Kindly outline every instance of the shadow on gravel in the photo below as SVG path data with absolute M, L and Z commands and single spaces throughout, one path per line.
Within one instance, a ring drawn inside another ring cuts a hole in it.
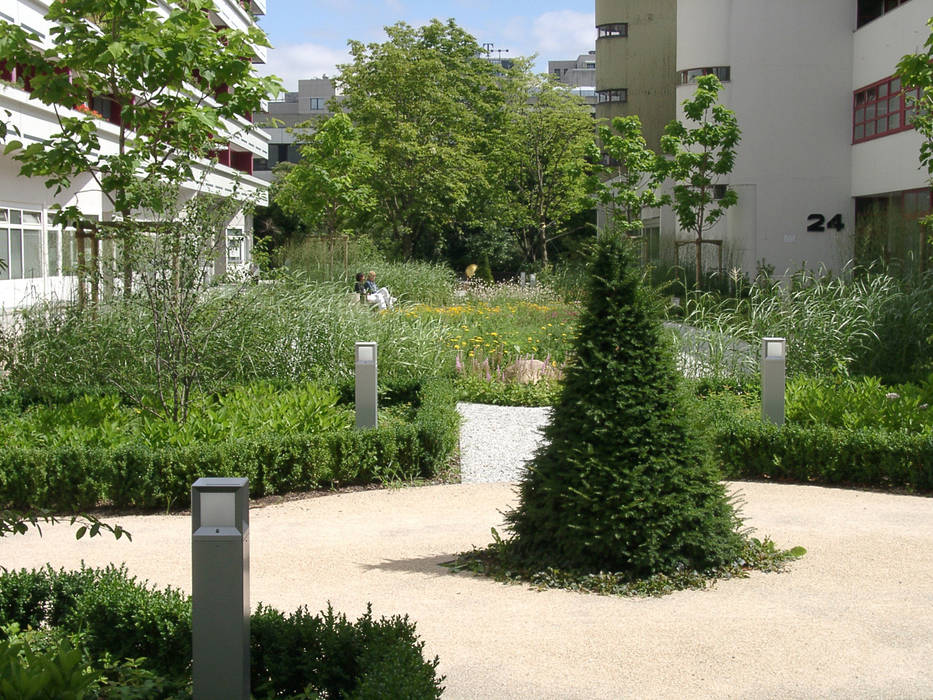
M 377 564 L 360 564 L 361 568 L 366 571 L 381 570 L 432 575 L 438 577 L 446 575 L 450 575 L 451 571 L 441 565 L 457 558 L 457 553 L 452 554 L 443 554 L 427 557 L 393 560 L 386 560 Z

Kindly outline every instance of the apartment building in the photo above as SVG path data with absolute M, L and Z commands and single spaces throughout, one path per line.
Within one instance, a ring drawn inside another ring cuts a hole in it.
M 70 188 L 57 195 L 40 180 L 20 177 L 20 163 L 0 154 L 0 258 L 8 263 L 0 272 L 0 309 L 10 310 L 43 299 L 72 299 L 76 281 L 73 272 L 76 261 L 75 239 L 71 231 L 52 224 L 52 206 L 76 206 L 87 216 L 104 222 L 112 217 L 109 204 L 90 177 L 76 179 Z M 250 114 L 223 122 L 223 132 L 217 135 L 216 165 L 205 162 L 196 166 L 193 181 L 186 184 L 182 198 L 200 192 L 251 199 L 261 204 L 267 203 L 268 184 L 253 174 L 253 158 L 267 156 L 268 135 L 252 126 Z M 15 80 L 14 67 L 6 66 L 0 82 L 0 115 L 21 134 L 17 138 L 26 143 L 38 141 L 58 130 L 55 110 L 32 98 Z M 223 251 L 214 266 L 215 274 L 249 263 L 252 237 L 252 217 L 242 210 L 227 223 L 225 240 L 217 247 Z M 49 0 L 0 0 L 0 18 L 33 31 L 45 45 L 51 46 L 50 24 L 45 18 L 50 4 Z M 242 29 L 255 25 L 255 16 L 265 14 L 266 0 L 215 0 L 215 10 L 209 17 L 215 26 Z M 114 149 L 119 133 L 119 112 L 105 99 L 97 98 L 88 106 L 101 114 L 98 136 L 102 149 Z M 248 58 L 257 64 L 265 61 L 265 48 L 255 46 L 255 55 Z M 70 110 L 59 108 L 67 117 Z
M 255 118 L 256 123 L 261 125 L 270 138 L 267 156 L 254 160 L 254 171 L 257 176 L 268 181 L 272 181 L 272 169 L 280 162 L 297 163 L 300 156 L 296 143 L 303 130 L 293 131 L 296 125 L 318 118 L 325 118 L 332 114 L 329 106 L 332 100 L 338 99 L 332 79 L 325 77 L 299 80 L 297 92 L 287 92 L 281 100 L 269 101 L 266 112 L 256 113 Z
M 628 100 L 601 102 L 596 113 L 640 113 L 651 142 L 667 120 L 665 112 L 684 120 L 680 104 L 692 95 L 697 76 L 713 73 L 724 83 L 721 101 L 735 111 L 742 133 L 736 164 L 726 183 L 738 191 L 739 202 L 706 237 L 723 241 L 725 265 L 753 274 L 759 262 L 774 266 L 776 274 L 822 265 L 838 271 L 853 257 L 856 232 L 872 211 L 906 220 L 931 210 L 929 179 L 917 161 L 922 137 L 910 126 L 910 107 L 894 69 L 901 56 L 920 50 L 928 34 L 927 19 L 933 15 L 933 0 L 781 0 L 679 0 L 662 9 L 662 3 L 631 0 L 597 0 L 597 89 L 622 91 Z M 669 256 L 677 239 L 690 239 L 679 231 L 671 211 L 650 212 L 646 227 L 659 238 L 659 256 Z M 918 235 L 914 244 L 899 242 L 900 253 L 925 253 L 923 235 Z M 651 55 L 657 58 L 651 86 L 639 68 L 652 63 Z M 715 251 L 706 251 L 705 267 L 716 265 Z

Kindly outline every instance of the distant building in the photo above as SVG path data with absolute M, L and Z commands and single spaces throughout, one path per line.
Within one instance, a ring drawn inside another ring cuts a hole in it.
M 596 53 L 594 49 L 585 54 L 581 54 L 574 60 L 560 60 L 548 61 L 548 73 L 554 76 L 562 84 L 569 86 L 572 92 L 582 97 L 587 104 L 594 110 L 597 101 L 596 90 Z
M 287 92 L 282 100 L 269 102 L 267 112 L 256 113 L 254 119 L 270 137 L 267 157 L 254 159 L 253 165 L 254 173 L 259 177 L 271 182 L 273 168 L 279 163 L 285 161 L 297 164 L 299 157 L 296 141 L 302 130 L 297 133 L 290 132 L 289 129 L 315 118 L 326 118 L 332 114 L 329 105 L 332 100 L 337 99 L 336 92 L 332 79 L 326 77 L 299 80 L 297 92 Z

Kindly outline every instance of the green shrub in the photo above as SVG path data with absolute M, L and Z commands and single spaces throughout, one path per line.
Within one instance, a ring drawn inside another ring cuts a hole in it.
M 108 676 L 141 678 L 140 668 L 170 680 L 159 687 L 182 687 L 190 682 L 191 640 L 191 600 L 172 589 L 155 590 L 129 576 L 124 567 L 98 570 L 84 568 L 73 573 L 51 569 L 0 573 L 0 625 L 47 626 L 65 635 L 81 632 L 81 642 L 93 659 L 135 659 L 134 663 L 108 667 Z M 320 616 L 310 615 L 305 607 L 288 616 L 261 604 L 251 618 L 251 686 L 257 697 L 288 697 L 312 691 L 329 698 L 440 698 L 443 678 L 436 677 L 437 658 L 426 660 L 414 626 L 405 615 L 374 620 L 370 609 L 353 624 L 330 608 Z M 68 668 L 75 668 L 82 657 L 76 650 L 60 646 L 60 652 L 68 654 Z M 4 645 L 0 641 L 0 669 L 4 660 Z M 88 678 L 95 680 L 100 675 L 87 669 Z M 71 697 L 54 693 L 40 697 Z
M 929 492 L 933 489 L 933 436 L 928 432 L 911 434 L 905 431 L 874 428 L 845 429 L 824 425 L 800 425 L 788 423 L 781 427 L 762 422 L 759 416 L 735 416 L 729 424 L 718 427 L 715 439 L 718 459 L 727 478 L 771 479 L 808 484 L 844 485 Z
M 521 383 L 513 381 L 501 381 L 494 377 L 489 380 L 473 375 L 461 375 L 456 379 L 457 398 L 461 401 L 504 406 L 551 406 L 557 401 L 562 385 L 558 380 L 544 379 L 534 383 Z
M 0 450 L 0 506 L 21 508 L 38 507 L 69 511 L 90 509 L 104 502 L 123 508 L 167 508 L 188 506 L 191 482 L 202 476 L 239 476 L 249 478 L 251 494 L 256 497 L 287 492 L 311 490 L 334 485 L 408 481 L 434 477 L 444 472 L 458 443 L 459 425 L 455 394 L 450 382 L 437 378 L 418 388 L 411 421 L 387 421 L 377 430 L 359 431 L 343 426 L 311 433 L 300 432 L 301 424 L 291 433 L 255 431 L 243 437 L 228 437 L 189 444 L 150 446 L 143 442 L 125 443 L 109 448 L 68 443 L 30 447 L 13 445 Z
M 685 567 L 702 570 L 734 561 L 740 553 L 743 539 L 736 531 L 738 522 L 716 471 L 706 459 L 700 441 L 691 433 L 682 399 L 677 371 L 660 322 L 659 300 L 642 282 L 642 274 L 633 249 L 618 237 L 603 237 L 594 263 L 588 304 L 580 320 L 573 362 L 568 366 L 563 391 L 545 430 L 545 444 L 536 454 L 520 484 L 520 502 L 506 517 L 514 533 L 506 548 L 520 564 L 541 569 L 550 567 L 588 572 L 611 571 L 641 577 Z
M 904 430 L 910 432 L 933 431 L 933 413 L 928 408 L 933 399 L 933 384 L 929 380 L 925 386 L 907 384 L 884 386 L 877 377 L 848 378 L 835 376 L 815 378 L 798 378 L 788 383 L 786 394 L 786 418 L 789 423 L 804 425 L 822 425 L 848 429 L 873 428 L 888 430 Z
M 254 692 L 271 696 L 298 695 L 309 690 L 327 698 L 439 698 L 443 689 L 435 671 L 439 659 L 426 661 L 423 656 L 424 643 L 417 639 L 414 626 L 405 615 L 373 620 L 370 605 L 360 619 L 351 624 L 343 614 L 335 614 L 331 606 L 320 616 L 310 614 L 304 607 L 287 616 L 261 604 L 251 618 L 251 667 Z
M 89 666 L 82 651 L 74 646 L 70 640 L 59 635 L 52 639 L 45 633 L 32 631 L 20 632 L 18 625 L 14 624 L 3 629 L 5 638 L 0 638 L 0 700 L 41 700 L 54 698 L 58 700 L 83 700 L 91 695 L 102 675 Z M 36 648 L 37 640 L 44 648 Z

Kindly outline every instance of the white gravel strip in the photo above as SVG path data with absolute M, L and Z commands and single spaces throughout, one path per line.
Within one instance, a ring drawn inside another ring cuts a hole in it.
M 549 419 L 550 407 L 509 407 L 467 403 L 459 403 L 457 407 L 463 419 L 460 435 L 461 483 L 513 482 L 520 480 L 526 461 L 530 459 L 542 439 L 541 431 Z

